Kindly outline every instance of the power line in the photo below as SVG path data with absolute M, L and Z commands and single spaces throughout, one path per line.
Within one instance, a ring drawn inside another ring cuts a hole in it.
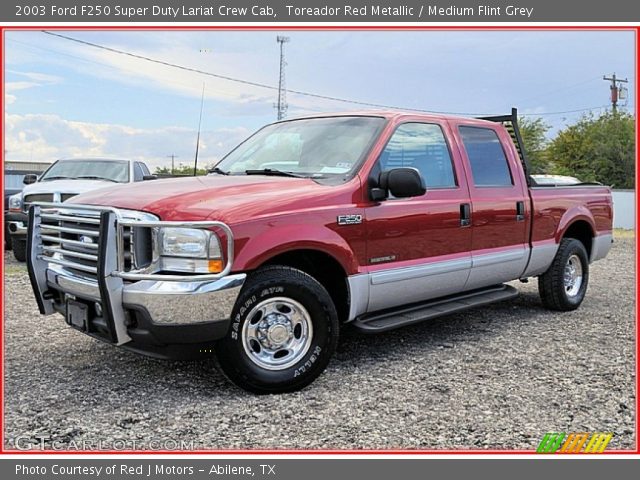
M 73 42 L 89 46 L 111 52 L 182 70 L 200 74 L 247 85 L 273 90 L 278 90 L 277 86 L 270 85 L 258 82 L 246 80 L 219 74 L 199 69 L 152 58 L 144 55 L 137 54 L 90 42 L 61 34 L 48 31 L 42 31 L 42 33 L 57 37 Z M 318 94 L 296 90 L 288 89 L 289 93 L 315 98 L 359 105 L 365 106 L 398 110 L 403 110 L 444 114 L 469 115 L 482 115 L 477 113 L 465 112 L 451 112 L 427 110 L 408 107 L 403 107 L 353 100 L 332 96 Z
M 540 98 L 551 96 L 563 91 L 571 89 L 575 89 L 577 87 L 582 86 L 600 79 L 600 77 L 598 76 L 569 85 L 566 85 L 555 89 L 537 94 L 533 96 L 527 97 L 519 100 L 519 104 L 523 104 L 532 100 L 536 100 Z
M 597 106 L 578 109 L 572 110 L 558 111 L 552 112 L 530 113 L 523 114 L 519 113 L 520 116 L 545 116 L 565 114 L 572 113 L 577 113 L 587 111 L 591 111 L 608 107 L 608 105 L 600 105 L 602 106 Z
M 228 81 L 276 91 L 280 87 L 271 85 L 215 73 L 162 60 L 157 59 L 143 55 L 137 54 L 114 48 L 79 39 L 58 33 L 42 30 L 42 33 L 61 38 L 65 40 L 142 60 L 203 75 L 217 78 Z M 326 95 L 312 93 L 298 90 L 288 89 L 287 92 L 303 96 L 363 106 L 395 110 L 400 110 L 440 114 L 445 114 L 467 116 L 486 116 L 490 113 L 458 112 L 454 112 L 430 110 L 367 102 Z M 538 116 L 555 115 L 595 110 L 604 106 L 596 106 L 579 109 L 553 112 L 541 112 L 537 113 L 521 114 L 523 116 Z

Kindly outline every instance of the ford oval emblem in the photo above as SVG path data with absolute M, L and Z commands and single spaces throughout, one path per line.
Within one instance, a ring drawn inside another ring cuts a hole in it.
M 91 236 L 82 235 L 79 239 L 82 243 L 90 244 L 94 243 L 93 238 L 89 237 Z

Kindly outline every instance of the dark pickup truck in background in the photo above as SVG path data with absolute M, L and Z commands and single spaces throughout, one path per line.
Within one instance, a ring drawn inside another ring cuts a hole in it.
M 365 332 L 380 332 L 515 296 L 518 291 L 504 282 L 537 277 L 543 305 L 554 310 L 573 310 L 582 303 L 587 289 L 590 263 L 606 256 L 612 243 L 612 202 L 610 188 L 600 185 L 540 186 L 531 178 L 514 111 L 511 115 L 481 119 L 396 112 L 347 113 L 283 121 L 264 127 L 223 158 L 209 176 L 148 182 L 81 194 L 62 204 L 35 204 L 30 211 L 28 267 L 33 290 L 42 314 L 61 313 L 70 326 L 103 341 L 158 357 L 203 357 L 213 349 L 225 374 L 239 386 L 257 393 L 293 391 L 311 383 L 325 368 L 335 350 L 341 325 L 348 323 Z

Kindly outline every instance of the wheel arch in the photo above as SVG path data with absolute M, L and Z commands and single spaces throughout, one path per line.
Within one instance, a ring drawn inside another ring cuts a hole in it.
M 588 218 L 581 217 L 575 219 L 564 228 L 562 234 L 559 238 L 558 242 L 565 238 L 573 238 L 579 240 L 584 246 L 587 252 L 588 258 L 590 258 L 593 246 L 593 240 L 595 236 L 595 233 L 593 225 Z
M 310 275 L 324 287 L 332 298 L 338 314 L 338 318 L 342 322 L 346 321 L 349 315 L 350 301 L 350 293 L 347 279 L 348 275 L 344 267 L 338 259 L 326 251 L 315 248 L 295 248 L 277 253 L 265 259 L 256 268 L 274 265 L 288 266 L 302 271 Z

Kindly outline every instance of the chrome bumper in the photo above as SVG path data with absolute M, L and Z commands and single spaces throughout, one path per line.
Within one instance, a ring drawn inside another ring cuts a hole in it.
M 27 226 L 25 226 L 23 222 L 19 221 L 9 221 L 8 224 L 10 233 L 15 236 L 20 235 L 26 235 L 28 230 Z
M 152 322 L 159 325 L 185 325 L 212 322 L 210 323 L 228 322 L 237 298 L 246 278 L 246 274 L 232 274 L 218 280 L 187 282 L 155 281 L 146 280 L 124 285 L 121 291 L 121 303 L 125 309 L 142 309 L 148 313 Z M 52 265 L 46 270 L 47 286 L 55 290 L 60 291 L 70 296 L 102 303 L 99 287 L 97 283 L 74 275 L 58 265 Z

